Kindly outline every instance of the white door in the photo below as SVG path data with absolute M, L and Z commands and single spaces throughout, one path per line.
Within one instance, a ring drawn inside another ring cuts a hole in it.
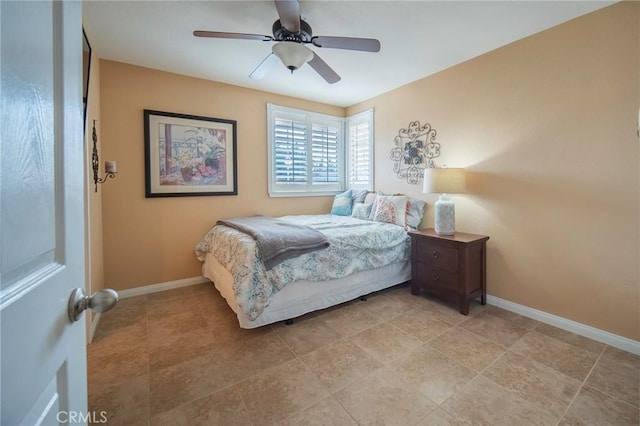
M 67 316 L 67 303 L 73 288 L 84 286 L 82 87 L 82 38 L 81 1 L 4 1 L 0 2 L 1 71 L 0 184 L 0 301 L 1 387 L 0 424 L 19 425 L 87 423 L 86 356 L 85 321 L 71 322 Z

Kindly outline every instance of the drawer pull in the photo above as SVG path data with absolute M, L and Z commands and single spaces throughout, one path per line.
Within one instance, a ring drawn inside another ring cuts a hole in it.
M 434 280 L 438 280 L 439 279 L 439 275 L 436 271 L 432 276 Z
M 436 259 L 439 257 L 439 252 L 435 250 L 434 250 L 432 254 L 433 258 Z

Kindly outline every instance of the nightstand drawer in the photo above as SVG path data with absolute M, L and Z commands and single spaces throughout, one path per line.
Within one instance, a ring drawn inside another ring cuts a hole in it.
M 455 272 L 458 270 L 458 249 L 445 246 L 443 244 L 426 239 L 419 239 L 414 240 L 417 245 L 417 250 L 413 253 L 420 253 L 416 257 L 415 262 L 433 266 Z
M 414 265 L 413 275 L 412 279 L 416 280 L 419 285 L 427 289 L 445 289 L 453 292 L 457 291 L 458 281 L 458 273 L 450 271 L 446 269 L 435 267 L 422 263 L 418 263 Z

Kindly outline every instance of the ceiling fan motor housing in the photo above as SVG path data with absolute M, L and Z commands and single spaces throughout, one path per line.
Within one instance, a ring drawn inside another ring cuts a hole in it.
M 273 23 L 272 30 L 273 36 L 276 41 L 291 41 L 301 43 L 307 43 L 311 42 L 312 36 L 312 30 L 309 24 L 305 21 L 301 19 L 300 22 L 300 32 L 296 34 L 289 31 L 282 25 L 279 19 Z

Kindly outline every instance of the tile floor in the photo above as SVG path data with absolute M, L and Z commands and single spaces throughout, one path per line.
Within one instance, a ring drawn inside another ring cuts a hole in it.
M 473 305 L 469 316 L 461 316 L 454 307 L 422 294 L 413 297 L 405 284 L 369 296 L 367 301 L 358 300 L 296 319 L 293 325 L 276 324 L 253 330 L 239 329 L 233 313 L 210 283 L 122 300 L 116 308 L 102 316 L 94 341 L 88 348 L 89 410 L 106 411 L 111 425 L 351 425 L 639 425 L 640 396 L 640 357 L 491 306 Z

